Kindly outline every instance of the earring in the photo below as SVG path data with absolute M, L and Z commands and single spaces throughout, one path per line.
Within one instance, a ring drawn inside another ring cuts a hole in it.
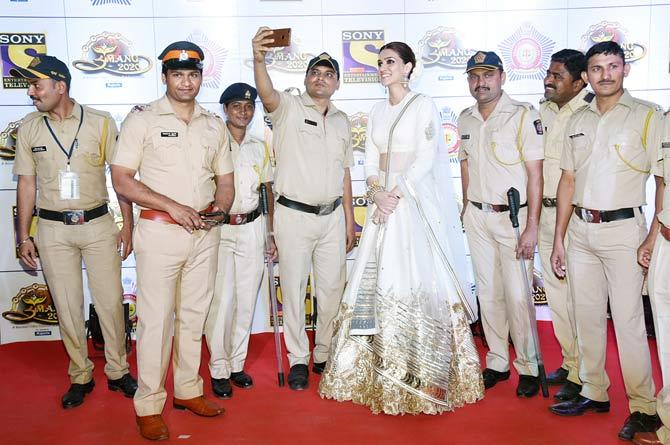
M 409 77 L 408 75 L 403 73 L 403 76 L 401 82 L 400 80 L 400 84 L 404 87 L 407 87 L 409 83 Z

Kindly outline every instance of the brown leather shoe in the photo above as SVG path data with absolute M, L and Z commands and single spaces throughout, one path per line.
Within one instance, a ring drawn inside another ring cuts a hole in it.
M 173 408 L 181 410 L 188 410 L 200 416 L 213 417 L 224 413 L 224 408 L 220 407 L 214 403 L 206 399 L 202 395 L 194 398 L 185 400 L 176 398 L 173 399 Z
M 633 443 L 637 445 L 663 445 L 655 432 L 636 432 L 633 438 Z
M 161 414 L 156 415 L 140 416 L 136 416 L 136 420 L 141 436 L 150 440 L 165 440 L 169 438 L 168 428 L 163 421 Z

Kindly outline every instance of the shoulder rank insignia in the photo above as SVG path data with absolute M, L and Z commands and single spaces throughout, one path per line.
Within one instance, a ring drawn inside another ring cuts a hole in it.
M 139 105 L 135 105 L 131 110 L 132 113 L 137 113 L 142 112 L 148 109 L 150 105 L 146 104 L 137 104 Z
M 584 97 L 584 101 L 588 103 L 591 103 L 595 97 L 595 94 L 591 92 L 588 92 Z

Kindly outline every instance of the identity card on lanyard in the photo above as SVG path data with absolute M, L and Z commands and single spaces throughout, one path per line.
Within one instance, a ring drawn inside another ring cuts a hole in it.
M 67 157 L 66 171 L 60 170 L 59 173 L 59 192 L 61 200 L 71 200 L 80 199 L 80 177 L 78 172 L 71 171 L 71 165 L 70 160 L 74 150 L 78 143 L 77 137 L 83 123 L 84 115 L 83 106 L 80 105 L 80 109 L 81 115 L 79 125 L 76 133 L 70 146 L 69 151 L 66 151 L 51 127 L 46 116 L 43 117 L 45 123 L 55 141 L 61 150 Z

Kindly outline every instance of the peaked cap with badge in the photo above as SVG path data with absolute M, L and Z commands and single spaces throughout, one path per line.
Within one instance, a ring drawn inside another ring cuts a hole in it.
M 57 58 L 43 54 L 39 54 L 33 58 L 28 66 L 24 68 L 18 67 L 10 69 L 10 75 L 14 77 L 30 79 L 43 79 L 50 78 L 57 81 L 64 81 L 69 87 L 71 80 L 71 74 L 66 64 Z
M 326 52 L 322 52 L 322 53 L 315 57 L 310 60 L 306 70 L 307 75 L 311 69 L 316 66 L 324 66 L 331 67 L 336 73 L 339 80 L 340 74 L 339 63 Z
M 503 70 L 503 64 L 501 59 L 495 52 L 491 51 L 478 51 L 468 60 L 465 73 L 467 73 L 474 69 L 481 68 L 487 70 L 493 70 L 498 69 Z
M 201 48 L 197 45 L 191 42 L 185 41 L 177 41 L 167 46 L 157 58 L 162 61 L 163 67 L 169 69 L 195 69 L 202 70 L 203 66 L 204 54 Z
M 253 87 L 245 83 L 240 82 L 232 84 L 226 88 L 220 97 L 219 103 L 227 105 L 229 103 L 235 101 L 247 100 L 254 104 L 257 97 L 257 90 Z

